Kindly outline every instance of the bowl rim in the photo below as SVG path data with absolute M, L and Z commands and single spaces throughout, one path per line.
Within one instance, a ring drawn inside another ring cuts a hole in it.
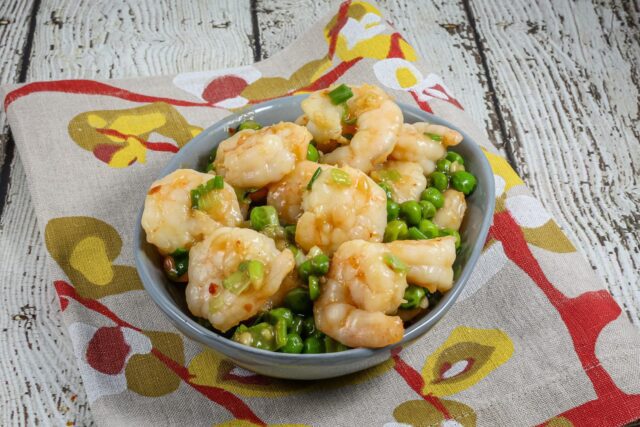
M 420 337 L 439 321 L 451 307 L 466 284 L 479 258 L 492 222 L 495 204 L 495 190 L 494 179 L 487 181 L 487 195 L 480 205 L 484 213 L 477 240 L 473 243 L 469 257 L 465 265 L 450 291 L 446 293 L 435 308 L 406 329 L 401 341 L 382 348 L 356 348 L 334 353 L 304 354 L 290 354 L 259 349 L 238 343 L 200 325 L 174 303 L 167 292 L 160 291 L 149 275 L 142 259 L 146 255 L 143 246 L 145 241 L 141 221 L 144 205 L 143 199 L 137 218 L 134 239 L 137 245 L 134 250 L 136 268 L 145 289 L 155 303 L 180 332 L 206 346 L 217 350 L 221 347 L 249 354 L 262 359 L 272 359 L 293 364 L 309 362 L 330 362 L 366 359 L 406 344 Z M 267 101 L 226 116 L 204 130 L 185 145 L 163 168 L 156 180 L 180 168 L 182 159 L 196 146 L 209 140 L 210 134 L 247 118 L 251 118 L 258 112 L 274 108 L 288 108 L 290 104 L 298 104 L 309 94 L 302 94 Z M 430 122 L 444 125 L 461 133 L 470 150 L 479 161 L 479 168 L 487 171 L 493 176 L 489 162 L 479 145 L 465 132 L 451 123 L 431 113 L 426 112 L 412 105 L 397 102 L 403 112 L 409 112 Z

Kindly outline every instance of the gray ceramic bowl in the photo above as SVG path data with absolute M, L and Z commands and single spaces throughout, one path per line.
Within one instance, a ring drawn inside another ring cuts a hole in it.
M 137 269 L 145 288 L 155 302 L 181 332 L 190 338 L 221 353 L 238 365 L 252 371 L 268 376 L 292 379 L 319 379 L 335 377 L 355 372 L 380 364 L 389 358 L 392 349 L 412 341 L 423 335 L 438 321 L 452 305 L 462 290 L 480 254 L 492 219 L 494 204 L 494 179 L 489 165 L 479 146 L 467 135 L 449 123 L 414 107 L 400 104 L 406 122 L 426 121 L 447 126 L 462 132 L 464 141 L 455 148 L 465 159 L 465 168 L 478 177 L 478 186 L 472 195 L 467 199 L 468 207 L 461 230 L 462 248 L 453 267 L 457 273 L 454 286 L 429 313 L 407 328 L 401 342 L 381 349 L 371 349 L 359 348 L 337 353 L 296 355 L 265 351 L 242 345 L 215 333 L 198 324 L 190 314 L 186 305 L 183 287 L 171 283 L 164 275 L 160 258 L 155 248 L 148 244 L 140 224 L 142 209 L 137 219 L 136 230 L 137 235 L 135 253 Z M 252 118 L 266 125 L 284 121 L 294 121 L 302 112 L 299 104 L 307 95 L 301 95 L 266 102 L 244 110 L 241 114 L 231 115 L 207 129 L 191 141 L 176 154 L 164 169 L 159 178 L 179 168 L 203 168 L 213 147 L 228 137 L 228 128 L 237 126 L 241 121 Z

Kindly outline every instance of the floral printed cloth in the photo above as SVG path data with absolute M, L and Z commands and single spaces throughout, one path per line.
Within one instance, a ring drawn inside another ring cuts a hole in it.
M 186 73 L 175 76 L 113 81 L 76 80 L 37 82 L 3 88 L 4 105 L 25 168 L 50 258 L 56 289 L 94 415 L 103 425 L 283 425 L 370 426 L 620 425 L 640 418 L 640 335 L 538 201 L 532 197 L 514 171 L 470 121 L 463 108 L 443 82 L 371 2 L 347 1 L 309 30 L 297 43 L 267 61 L 241 68 Z M 147 296 L 133 267 L 134 223 L 146 191 L 165 163 L 194 136 L 230 112 L 261 101 L 323 88 L 335 82 L 380 84 L 401 102 L 413 103 L 458 125 L 482 144 L 496 177 L 496 211 L 484 251 L 470 280 L 454 307 L 428 334 L 378 367 L 342 378 L 317 382 L 291 382 L 263 377 L 235 367 L 231 362 L 178 334 Z

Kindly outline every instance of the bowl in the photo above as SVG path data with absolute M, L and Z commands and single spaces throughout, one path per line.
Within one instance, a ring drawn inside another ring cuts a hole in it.
M 186 305 L 184 287 L 177 286 L 165 277 L 160 257 L 155 248 L 146 242 L 145 233 L 140 224 L 142 207 L 136 223 L 136 246 L 135 250 L 136 266 L 144 287 L 158 307 L 166 314 L 178 330 L 188 337 L 222 354 L 239 366 L 263 375 L 291 379 L 321 379 L 341 376 L 374 366 L 388 360 L 394 348 L 404 345 L 420 337 L 436 324 L 453 304 L 465 285 L 478 259 L 485 241 L 492 218 L 494 206 L 494 181 L 491 169 L 483 152 L 471 138 L 457 127 L 435 116 L 412 106 L 399 104 L 408 123 L 423 121 L 444 125 L 457 130 L 464 136 L 464 141 L 455 148 L 465 159 L 465 168 L 476 175 L 478 179 L 477 187 L 471 196 L 467 198 L 467 210 L 461 229 L 462 245 L 454 265 L 455 283 L 432 310 L 407 328 L 401 341 L 393 345 L 377 349 L 358 348 L 336 353 L 316 354 L 289 354 L 266 351 L 239 344 L 200 325 L 189 312 Z M 203 169 L 211 150 L 221 141 L 228 138 L 228 129 L 249 118 L 254 119 L 265 125 L 273 124 L 281 121 L 293 121 L 302 114 L 300 104 L 307 94 L 273 100 L 252 106 L 237 114 L 230 115 L 202 132 L 179 151 L 164 168 L 158 179 L 180 168 Z

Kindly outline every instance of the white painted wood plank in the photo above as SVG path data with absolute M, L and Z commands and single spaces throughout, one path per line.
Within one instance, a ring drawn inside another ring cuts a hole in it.
M 587 258 L 634 323 L 640 327 L 640 177 L 640 105 L 639 100 L 640 68 L 640 4 L 622 0 L 572 2 L 551 0 L 532 2 L 525 0 L 493 1 L 471 2 L 502 110 L 509 112 L 508 130 L 514 137 L 509 143 L 519 169 L 528 184 Z
M 502 143 L 497 117 L 493 107 L 471 28 L 468 22 L 462 1 L 437 0 L 426 2 L 417 2 L 409 0 L 384 0 L 377 3 L 386 11 L 385 16 L 408 41 L 422 58 L 426 58 L 437 67 L 430 71 L 442 76 L 451 92 L 461 103 L 474 120 L 486 131 L 487 136 L 500 147 Z M 332 10 L 337 11 L 337 2 L 329 0 L 306 0 L 302 1 L 290 0 L 257 0 L 257 11 L 262 57 L 270 57 L 291 43 L 308 28 L 309 24 Z
M 26 77 L 30 80 L 72 78 L 112 78 L 164 74 L 242 65 L 253 62 L 251 19 L 249 13 L 249 0 L 241 2 L 231 0 L 211 4 L 205 1 L 180 3 L 150 0 L 137 2 L 117 1 L 102 2 L 69 0 L 65 1 L 43 0 L 38 13 L 31 63 Z M 51 283 L 53 279 L 44 266 L 46 251 L 37 227 L 22 165 L 17 157 L 14 162 L 8 203 L 0 223 L 0 259 L 4 260 L 0 273 L 1 311 L 8 315 L 0 318 L 0 328 L 7 338 L 0 341 L 0 374 L 7 382 L 0 390 L 0 425 L 66 424 L 89 425 L 93 422 L 86 398 Z M 17 43 L 13 48 L 21 51 L 22 45 Z

